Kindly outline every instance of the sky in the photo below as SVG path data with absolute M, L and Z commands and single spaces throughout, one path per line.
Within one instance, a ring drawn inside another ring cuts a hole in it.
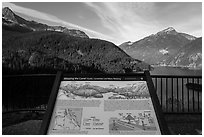
M 130 41 L 134 42 L 143 38 L 149 35 L 154 34 L 160 31 L 169 27 L 173 27 L 176 31 L 186 33 L 198 37 L 202 36 L 202 2 L 135 2 L 19 2 L 9 3 L 3 2 L 2 5 L 4 7 L 10 7 L 13 11 L 27 19 L 31 20 L 35 20 L 39 22 L 45 23 L 49 25 L 59 25 L 84 31 L 90 38 L 97 38 L 110 41 L 117 45 L 119 45 L 125 42 Z

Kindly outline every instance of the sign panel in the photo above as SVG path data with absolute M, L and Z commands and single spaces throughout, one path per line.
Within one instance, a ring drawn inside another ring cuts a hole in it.
M 158 117 L 155 110 L 148 86 L 147 81 L 139 79 L 139 80 L 133 77 L 126 77 L 125 79 L 118 77 L 117 78 L 111 77 L 112 78 L 106 77 L 101 78 L 95 77 L 85 77 L 81 78 L 75 77 L 63 77 L 60 82 L 57 92 L 55 102 L 51 113 L 49 122 L 46 134 L 88 134 L 95 135 L 93 134 L 102 135 L 133 134 L 137 135 L 138 134 L 143 135 L 162 134 Z

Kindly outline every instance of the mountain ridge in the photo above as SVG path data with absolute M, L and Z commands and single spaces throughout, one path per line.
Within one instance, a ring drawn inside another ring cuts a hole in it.
M 196 40 L 197 38 L 191 35 L 185 33 L 177 32 L 173 27 L 169 27 L 165 29 L 154 34 L 150 35 L 132 43 L 133 44 L 128 44 L 131 42 L 128 42 L 122 43 L 119 47 L 124 50 L 127 54 L 134 58 L 144 61 L 152 65 L 157 66 L 162 66 L 187 67 L 191 67 L 190 63 L 188 64 L 178 65 L 172 62 L 179 53 L 177 53 L 189 43 Z M 201 47 L 198 49 L 202 51 Z M 194 65 L 192 66 L 196 66 L 198 65 Z
M 130 73 L 134 71 L 141 71 L 153 69 L 146 63 L 136 59 L 134 59 L 114 44 L 105 40 L 86 38 L 68 34 L 61 31 L 57 31 L 42 29 L 37 30 L 39 31 L 34 31 L 30 29 L 31 25 L 35 27 L 43 26 L 43 27 L 47 24 L 41 24 L 37 22 L 33 21 L 28 21 L 20 17 L 16 18 L 10 18 L 2 17 L 2 57 L 3 74 L 20 73 L 37 73 L 35 72 L 43 73 L 52 72 L 58 70 L 62 70 L 66 72 L 73 73 Z M 17 19 L 17 23 L 13 23 L 13 19 Z M 22 26 L 23 22 L 27 23 L 27 25 Z M 17 25 L 21 22 L 21 26 Z M 5 23 L 10 25 L 3 25 Z M 76 31 L 74 30 L 67 30 L 70 31 Z M 60 29 L 64 29 L 61 26 Z M 28 25 L 30 27 L 25 27 Z
M 30 21 L 26 20 L 23 18 L 15 14 L 10 8 L 6 7 L 5 6 L 2 10 L 2 16 L 3 20 L 2 21 L 3 25 L 10 26 L 15 26 L 17 25 L 22 28 L 23 27 L 27 29 L 29 30 L 27 31 L 59 31 L 64 33 L 70 35 L 83 38 L 89 38 L 87 34 L 82 31 L 73 29 L 69 29 L 65 27 L 59 26 L 50 26 L 46 24 L 35 22 L 37 21 Z

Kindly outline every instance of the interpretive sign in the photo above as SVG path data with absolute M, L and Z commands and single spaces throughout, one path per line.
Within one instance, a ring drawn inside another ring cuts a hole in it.
M 127 75 L 122 74 L 106 75 L 73 75 L 68 75 L 64 74 L 62 77 L 59 72 L 57 77 L 50 98 L 47 111 L 41 128 L 41 134 L 96 134 L 100 135 L 111 134 L 144 134 L 148 135 L 155 134 L 168 134 L 168 132 L 156 94 L 150 77 L 148 72 L 143 73 Z

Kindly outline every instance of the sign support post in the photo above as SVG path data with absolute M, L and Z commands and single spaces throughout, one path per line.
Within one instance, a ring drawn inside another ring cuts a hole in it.
M 53 111 L 56 99 L 58 93 L 58 89 L 61 81 L 62 73 L 61 71 L 58 71 L 56 75 L 56 76 L 53 86 L 49 100 L 46 112 L 42 122 L 39 134 L 45 135 L 46 133 L 47 135 L 47 132 L 49 125 L 48 123 L 50 123 L 50 121 Z

